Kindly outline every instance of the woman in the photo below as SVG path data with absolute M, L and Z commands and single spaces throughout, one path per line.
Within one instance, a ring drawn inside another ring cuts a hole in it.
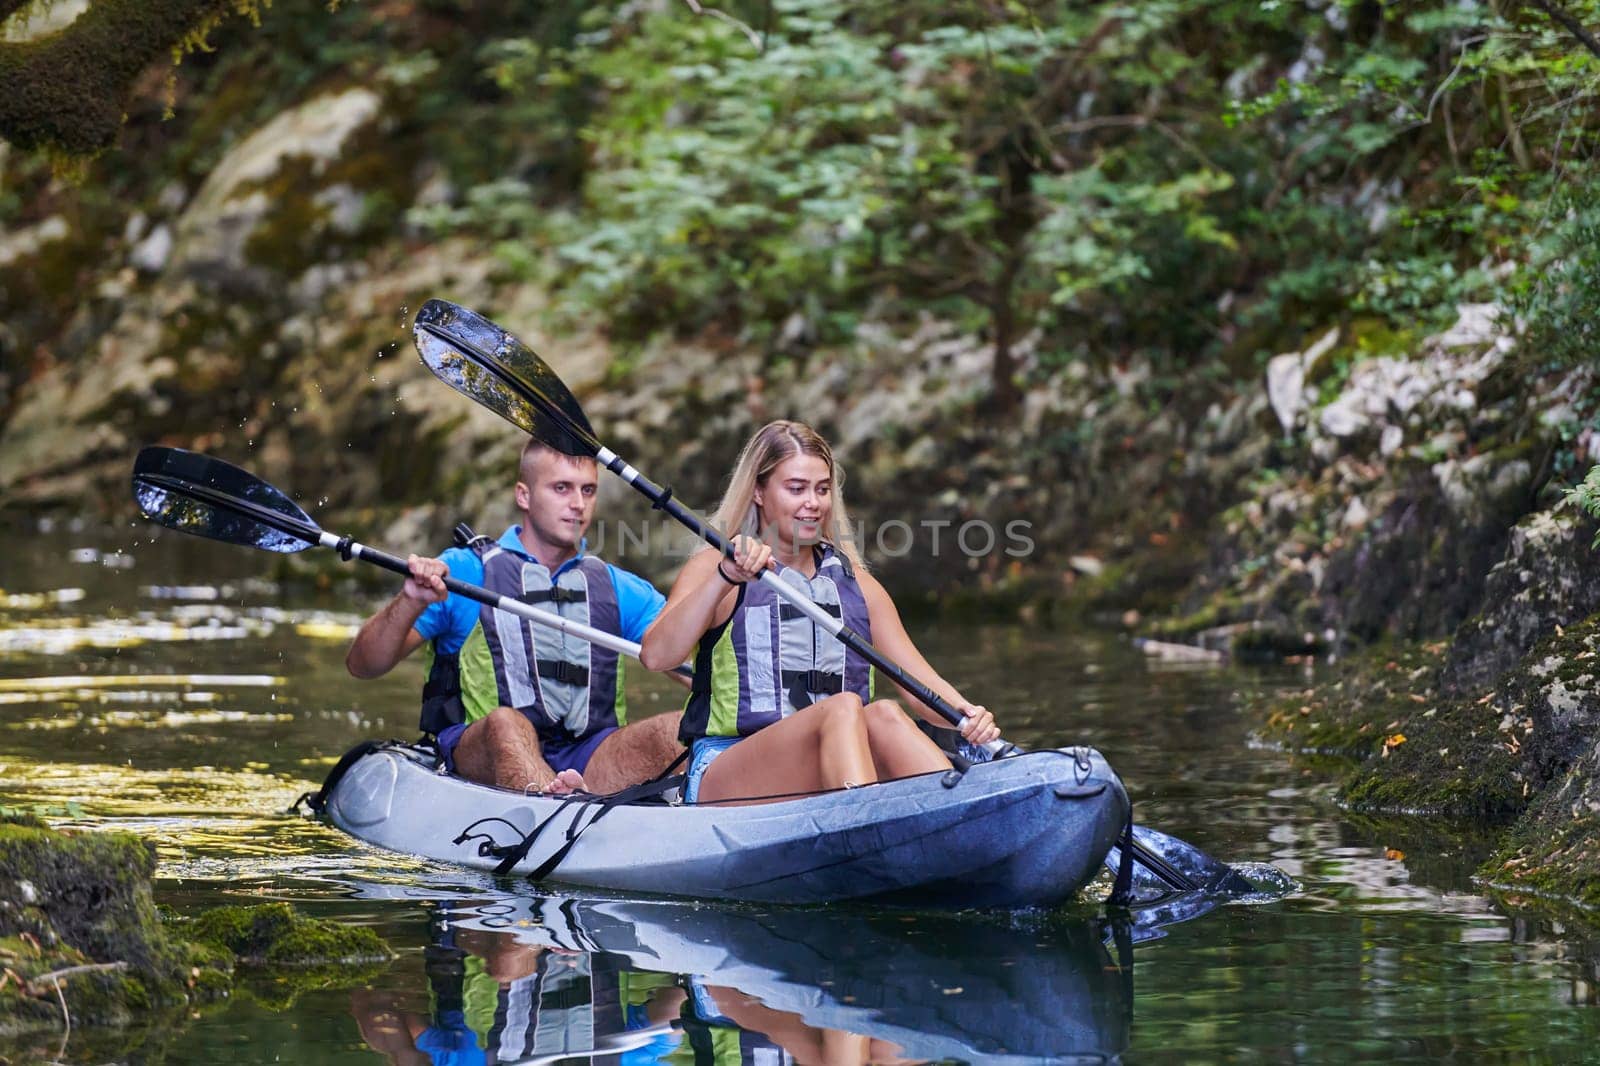
M 695 650 L 695 680 L 679 736 L 692 746 L 687 798 L 696 802 L 735 802 L 860 785 L 951 768 L 947 757 L 891 700 L 872 700 L 870 665 L 756 579 L 770 568 L 968 716 L 959 730 L 971 743 L 984 744 L 1000 735 L 988 710 L 968 703 L 929 666 L 907 635 L 892 601 L 839 531 L 850 528 L 840 486 L 843 479 L 826 442 L 804 423 L 777 420 L 760 430 L 745 447 L 715 518 L 717 528 L 734 532 L 735 560 L 707 548 L 691 558 L 677 578 L 664 610 L 643 637 L 641 659 L 649 670 L 681 661 Z M 902 689 L 899 694 L 924 718 L 943 726 L 943 719 Z

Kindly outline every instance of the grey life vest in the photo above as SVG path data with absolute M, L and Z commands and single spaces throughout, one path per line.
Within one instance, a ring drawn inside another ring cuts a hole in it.
M 727 622 L 706 632 L 699 644 L 695 665 L 695 679 L 680 728 L 685 744 L 699 736 L 747 736 L 829 695 L 852 691 L 865 701 L 870 698 L 871 665 L 761 582 L 748 582 L 739 589 L 737 605 Z M 828 544 L 816 547 L 816 574 L 808 581 L 800 571 L 781 567 L 777 575 L 871 642 L 867 604 L 848 560 Z
M 626 716 L 620 659 L 617 653 L 487 605 L 481 607 L 477 624 L 455 656 L 436 655 L 424 693 L 423 729 L 435 733 L 453 722 L 476 719 L 497 705 L 512 707 L 527 716 L 544 742 L 567 745 L 609 726 L 625 724 Z M 620 632 L 620 616 L 614 584 L 606 564 L 588 555 L 563 569 L 555 580 L 545 566 L 480 537 L 469 545 L 484 563 L 483 584 L 489 591 L 614 634 Z

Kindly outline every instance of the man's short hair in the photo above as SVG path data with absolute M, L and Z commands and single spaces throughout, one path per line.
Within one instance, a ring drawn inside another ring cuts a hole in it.
M 576 461 L 596 462 L 591 456 L 570 456 L 548 444 L 539 438 L 530 436 L 520 452 L 518 468 L 518 479 L 525 483 L 530 483 L 529 472 L 530 466 L 536 456 L 547 453 Z

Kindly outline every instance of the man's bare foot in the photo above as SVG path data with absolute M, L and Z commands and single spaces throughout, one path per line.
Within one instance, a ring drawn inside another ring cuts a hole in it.
M 585 789 L 585 783 L 580 773 L 572 769 L 567 769 L 559 772 L 554 779 L 541 790 L 545 795 L 566 795 Z

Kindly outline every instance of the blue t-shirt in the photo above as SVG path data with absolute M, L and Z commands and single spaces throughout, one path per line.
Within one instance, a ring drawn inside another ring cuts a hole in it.
M 478 621 L 481 609 L 479 603 L 453 593 L 444 600 L 427 606 L 413 627 L 424 640 L 433 641 L 437 653 L 447 655 L 457 654 Z M 645 579 L 606 562 L 615 591 L 622 637 L 638 643 L 665 605 L 666 598 Z M 450 548 L 439 557 L 447 564 L 450 576 L 466 583 L 482 585 L 484 577 L 483 563 L 476 552 L 468 548 Z M 497 542 L 500 547 L 536 563 L 520 540 L 521 526 L 511 525 Z M 554 571 L 552 581 L 583 558 L 584 545 L 580 544 L 579 554 Z

